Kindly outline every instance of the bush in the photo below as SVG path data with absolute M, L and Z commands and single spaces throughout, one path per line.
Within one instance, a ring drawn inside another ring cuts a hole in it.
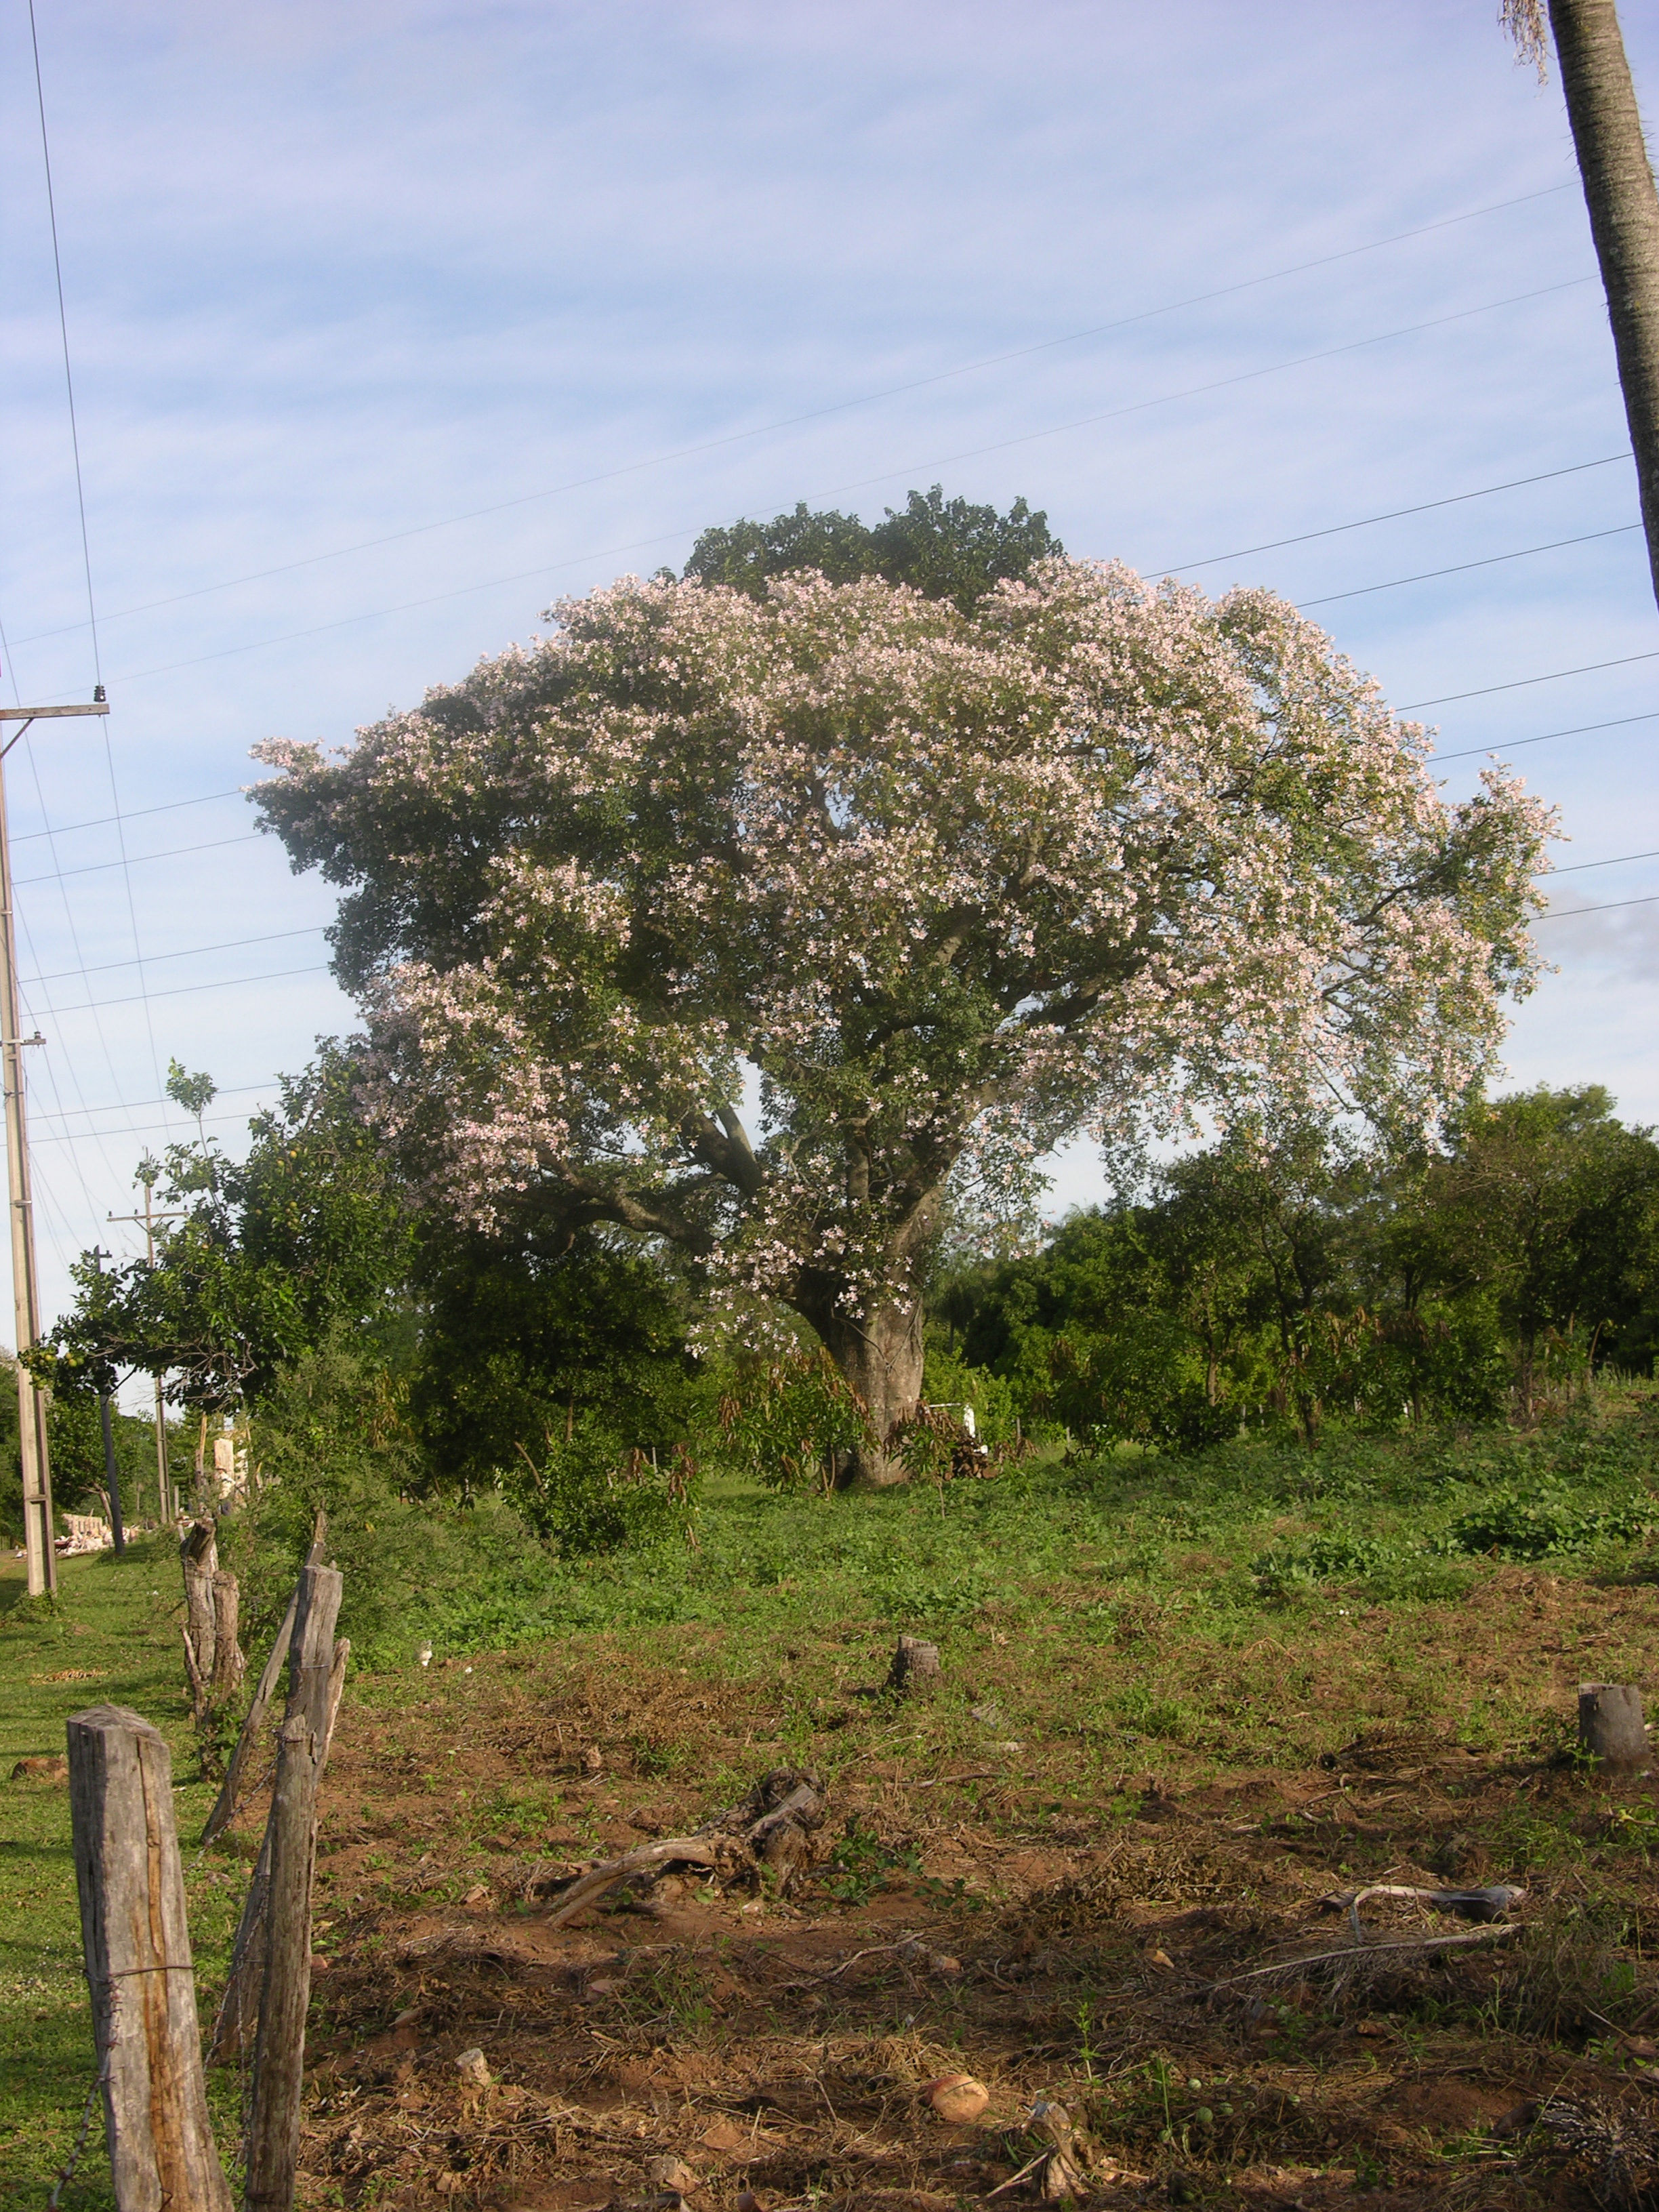
M 506 1487 L 530 1526 L 566 1557 L 580 1558 L 661 1545 L 678 1534 L 691 1536 L 695 1517 L 695 1469 L 688 1454 L 679 1447 L 668 1470 L 660 1471 L 640 1451 L 622 1452 L 613 1434 L 591 1414 L 576 1420 L 567 1440 L 550 1439 L 539 1467 L 525 1453 L 522 1469 Z
M 1447 1548 L 1468 1554 L 1494 1553 L 1510 1559 L 1532 1559 L 1556 1553 L 1582 1550 L 1603 1541 L 1628 1541 L 1648 1536 L 1659 1526 L 1659 1508 L 1650 1496 L 1643 1495 L 1600 1506 L 1575 1500 L 1564 1486 L 1553 1483 L 1526 1492 L 1511 1487 L 1498 1490 L 1454 1522 L 1445 1540 Z
M 759 1363 L 738 1367 L 729 1377 L 718 1401 L 719 1454 L 733 1470 L 778 1492 L 805 1492 L 833 1489 L 838 1461 L 872 1442 L 867 1410 L 824 1350 L 799 1347 Z

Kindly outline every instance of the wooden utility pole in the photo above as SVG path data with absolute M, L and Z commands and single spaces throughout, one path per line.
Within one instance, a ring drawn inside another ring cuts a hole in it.
M 100 1424 L 113 1551 L 118 1558 L 125 1553 L 125 1542 L 118 1466 L 113 1440 L 110 1393 L 100 1392 Z M 105 1255 L 95 1246 L 89 1255 L 100 1273 Z M 139 1507 L 135 1495 L 134 1510 L 137 1516 Z
M 167 1463 L 163 1390 L 160 1375 L 154 1377 L 155 1424 L 158 1491 L 158 1520 L 165 1524 L 176 1517 Z M 158 1213 L 153 1211 L 153 1184 L 145 1182 L 145 1212 L 126 1216 L 106 1215 L 110 1223 L 137 1223 L 145 1226 L 147 1241 L 147 1265 L 155 1267 L 155 1225 L 163 1221 L 185 1218 L 182 1211 Z
M 45 1041 L 21 1036 L 11 869 L 3 762 L 35 720 L 108 714 L 100 684 L 91 703 L 39 708 L 0 708 L 0 723 L 21 726 L 0 746 L 0 1085 L 3 1088 L 14 1301 L 27 1591 L 32 1596 L 56 1592 L 57 1577 L 46 1421 L 47 1399 L 22 1361 L 39 1342 L 39 1298 L 21 1051 L 26 1044 Z
M 207 2106 L 183 1878 L 173 1814 L 169 1752 L 158 1730 L 131 1711 L 102 1705 L 70 1717 L 67 1727 L 73 1843 L 88 1979 L 115 2197 L 119 2212 L 148 2212 L 169 2205 L 199 2212 L 231 2212 L 232 2197 L 216 2148 Z

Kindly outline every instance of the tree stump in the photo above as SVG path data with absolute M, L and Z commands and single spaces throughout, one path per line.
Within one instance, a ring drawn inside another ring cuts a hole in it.
M 1644 1723 L 1643 1701 L 1639 1690 L 1632 1685 L 1581 1684 L 1578 1692 L 1578 1732 L 1580 1745 L 1606 1768 L 1629 1771 L 1649 1765 L 1650 1753 Z
M 131 1711 L 102 1705 L 70 1717 L 67 1724 L 73 1844 L 93 2024 L 100 2059 L 106 2134 L 117 2205 L 122 2212 L 148 2212 L 169 2204 L 202 2212 L 231 2212 L 232 2199 L 215 2146 L 206 2102 L 183 1879 L 173 1807 L 169 1753 L 158 1730 Z
M 904 1695 L 925 1694 L 935 1686 L 942 1671 L 938 1645 L 906 1635 L 901 1635 L 890 1667 L 887 1686 Z

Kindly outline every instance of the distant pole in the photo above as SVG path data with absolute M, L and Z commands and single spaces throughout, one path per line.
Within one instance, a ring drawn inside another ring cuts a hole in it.
M 154 1377 L 155 1424 L 158 1493 L 158 1521 L 165 1525 L 174 1518 L 167 1462 L 163 1391 L 160 1375 Z M 157 1214 L 153 1210 L 153 1185 L 145 1183 L 145 1212 L 125 1216 L 106 1215 L 109 1222 L 139 1223 L 145 1226 L 147 1241 L 147 1263 L 152 1269 L 155 1264 L 155 1231 L 157 1222 L 184 1218 L 182 1211 Z
M 117 1557 L 125 1555 L 125 1540 L 112 1424 L 110 1395 L 106 1391 L 100 1393 L 100 1407 L 106 1475 L 106 1487 L 110 1507 L 112 1547 Z M 95 1246 L 90 1255 L 96 1270 L 100 1273 L 104 1254 Z
M 39 1341 L 39 1298 L 21 1053 L 24 1044 L 45 1040 L 22 1036 L 20 1018 L 12 872 L 5 802 L 3 760 L 35 720 L 108 714 L 100 684 L 92 703 L 32 708 L 0 707 L 0 723 L 21 726 L 0 747 L 0 1087 L 3 1088 L 19 1406 L 19 1422 L 28 1595 L 54 1594 L 58 1586 L 45 1395 L 23 1362 Z

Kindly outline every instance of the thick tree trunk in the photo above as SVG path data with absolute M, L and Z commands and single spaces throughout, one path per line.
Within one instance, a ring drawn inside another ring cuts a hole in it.
M 1632 441 L 1656 598 L 1659 600 L 1659 202 L 1613 0 L 1549 0 L 1549 14 L 1595 248 L 1601 267 Z
M 853 1480 L 884 1486 L 904 1480 L 904 1469 L 883 1448 L 893 1424 L 914 1413 L 922 1392 L 922 1311 L 918 1301 L 904 1311 L 895 1306 L 880 1307 L 856 1320 L 836 1314 L 817 1324 L 832 1358 L 867 1407 L 875 1441 L 873 1449 L 853 1454 Z

